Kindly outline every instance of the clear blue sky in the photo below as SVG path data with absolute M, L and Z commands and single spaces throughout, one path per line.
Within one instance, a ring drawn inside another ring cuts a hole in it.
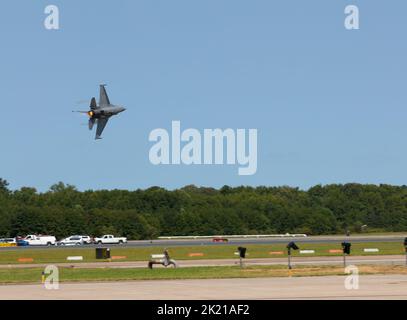
M 10 181 L 12 189 L 30 185 L 42 191 L 59 181 L 75 185 L 80 189 L 144 188 L 157 185 L 172 189 L 191 184 L 218 187 L 225 185 L 287 185 L 305 188 L 318 184 L 355 182 L 407 184 L 407 19 L 407 1 L 318 0 L 298 1 L 242 0 L 131 0 L 109 1 L 50 0 L 46 1 L 3 0 L 0 12 L 0 62 L 1 122 L 0 130 L 1 164 L 0 176 Z M 237 176 L 237 166 L 152 166 L 148 159 L 150 130 L 161 127 L 169 129 L 172 120 L 180 120 L 183 128 L 258 128 L 258 170 L 256 175 L 245 177 Z M 78 107 L 76 103 L 98 95 L 98 83 L 107 83 L 111 102 L 126 105 L 127 111 L 111 120 L 100 142 L 84 125 L 87 117 L 71 113 L 72 109 L 87 108 L 87 103 Z M 344 27 L 344 7 L 349 4 L 359 5 L 361 17 L 360 31 L 347 31 Z M 44 9 L 47 4 L 59 5 L 61 30 L 49 31 L 43 27 Z

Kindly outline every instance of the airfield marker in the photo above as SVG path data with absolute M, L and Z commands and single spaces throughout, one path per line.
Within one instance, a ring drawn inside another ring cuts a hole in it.
M 197 257 L 204 256 L 204 253 L 189 253 L 188 256 L 191 257 Z
M 111 258 L 112 260 L 116 260 L 127 259 L 127 256 L 112 256 Z
M 285 253 L 282 251 L 272 251 L 268 253 L 271 255 L 282 255 Z

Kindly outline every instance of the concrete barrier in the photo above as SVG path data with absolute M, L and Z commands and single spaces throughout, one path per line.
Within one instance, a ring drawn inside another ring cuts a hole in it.
M 379 252 L 379 249 L 377 248 L 366 248 L 365 247 L 364 252 Z
M 291 234 L 287 233 L 286 234 L 282 234 L 260 235 L 223 235 L 201 236 L 166 236 L 158 237 L 159 240 L 170 240 L 191 239 L 203 239 L 222 238 L 233 238 L 237 239 L 242 238 L 284 238 L 291 237 L 289 238 L 298 237 L 307 237 L 307 234 Z
M 314 254 L 315 252 L 315 250 L 300 250 L 300 254 Z
M 165 255 L 163 254 L 152 254 L 151 257 L 153 259 L 164 259 L 165 257 Z
M 83 260 L 83 256 L 68 256 L 67 259 L 69 261 L 81 261 Z
M 271 255 L 282 255 L 285 253 L 282 251 L 273 251 L 268 253 Z

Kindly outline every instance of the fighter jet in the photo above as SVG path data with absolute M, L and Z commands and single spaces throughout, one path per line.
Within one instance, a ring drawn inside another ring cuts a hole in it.
M 89 120 L 88 124 L 89 130 L 93 130 L 92 129 L 96 122 L 97 126 L 95 139 L 101 139 L 101 135 L 108 121 L 111 116 L 116 115 L 126 110 L 123 106 L 115 105 L 111 104 L 105 88 L 105 83 L 100 86 L 100 91 L 99 104 L 96 103 L 96 99 L 94 96 L 91 100 L 90 107 L 90 111 L 76 111 L 78 112 L 87 114 L 89 116 Z

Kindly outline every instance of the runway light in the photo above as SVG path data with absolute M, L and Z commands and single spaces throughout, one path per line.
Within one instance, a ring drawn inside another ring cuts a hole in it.
M 299 248 L 293 241 L 291 242 L 289 242 L 287 246 L 288 252 L 287 251 L 288 257 L 288 267 L 290 271 L 292 269 L 291 262 L 291 249 L 294 250 L 298 250 Z
M 346 257 L 347 253 L 349 255 L 351 251 L 351 243 L 346 242 L 342 242 L 342 245 L 341 243 L 343 250 L 343 259 L 344 267 L 346 267 Z
M 247 248 L 243 247 L 238 247 L 238 251 L 240 260 L 240 267 L 243 268 L 243 259 L 245 258 L 246 254 Z
M 346 254 L 350 254 L 351 250 L 351 243 L 346 242 L 342 242 L 343 253 Z
M 245 258 L 246 253 L 247 249 L 247 248 L 242 247 L 238 247 L 239 255 L 241 258 Z
M 288 249 L 298 250 L 299 248 L 294 242 L 290 242 L 287 246 L 287 250 Z

